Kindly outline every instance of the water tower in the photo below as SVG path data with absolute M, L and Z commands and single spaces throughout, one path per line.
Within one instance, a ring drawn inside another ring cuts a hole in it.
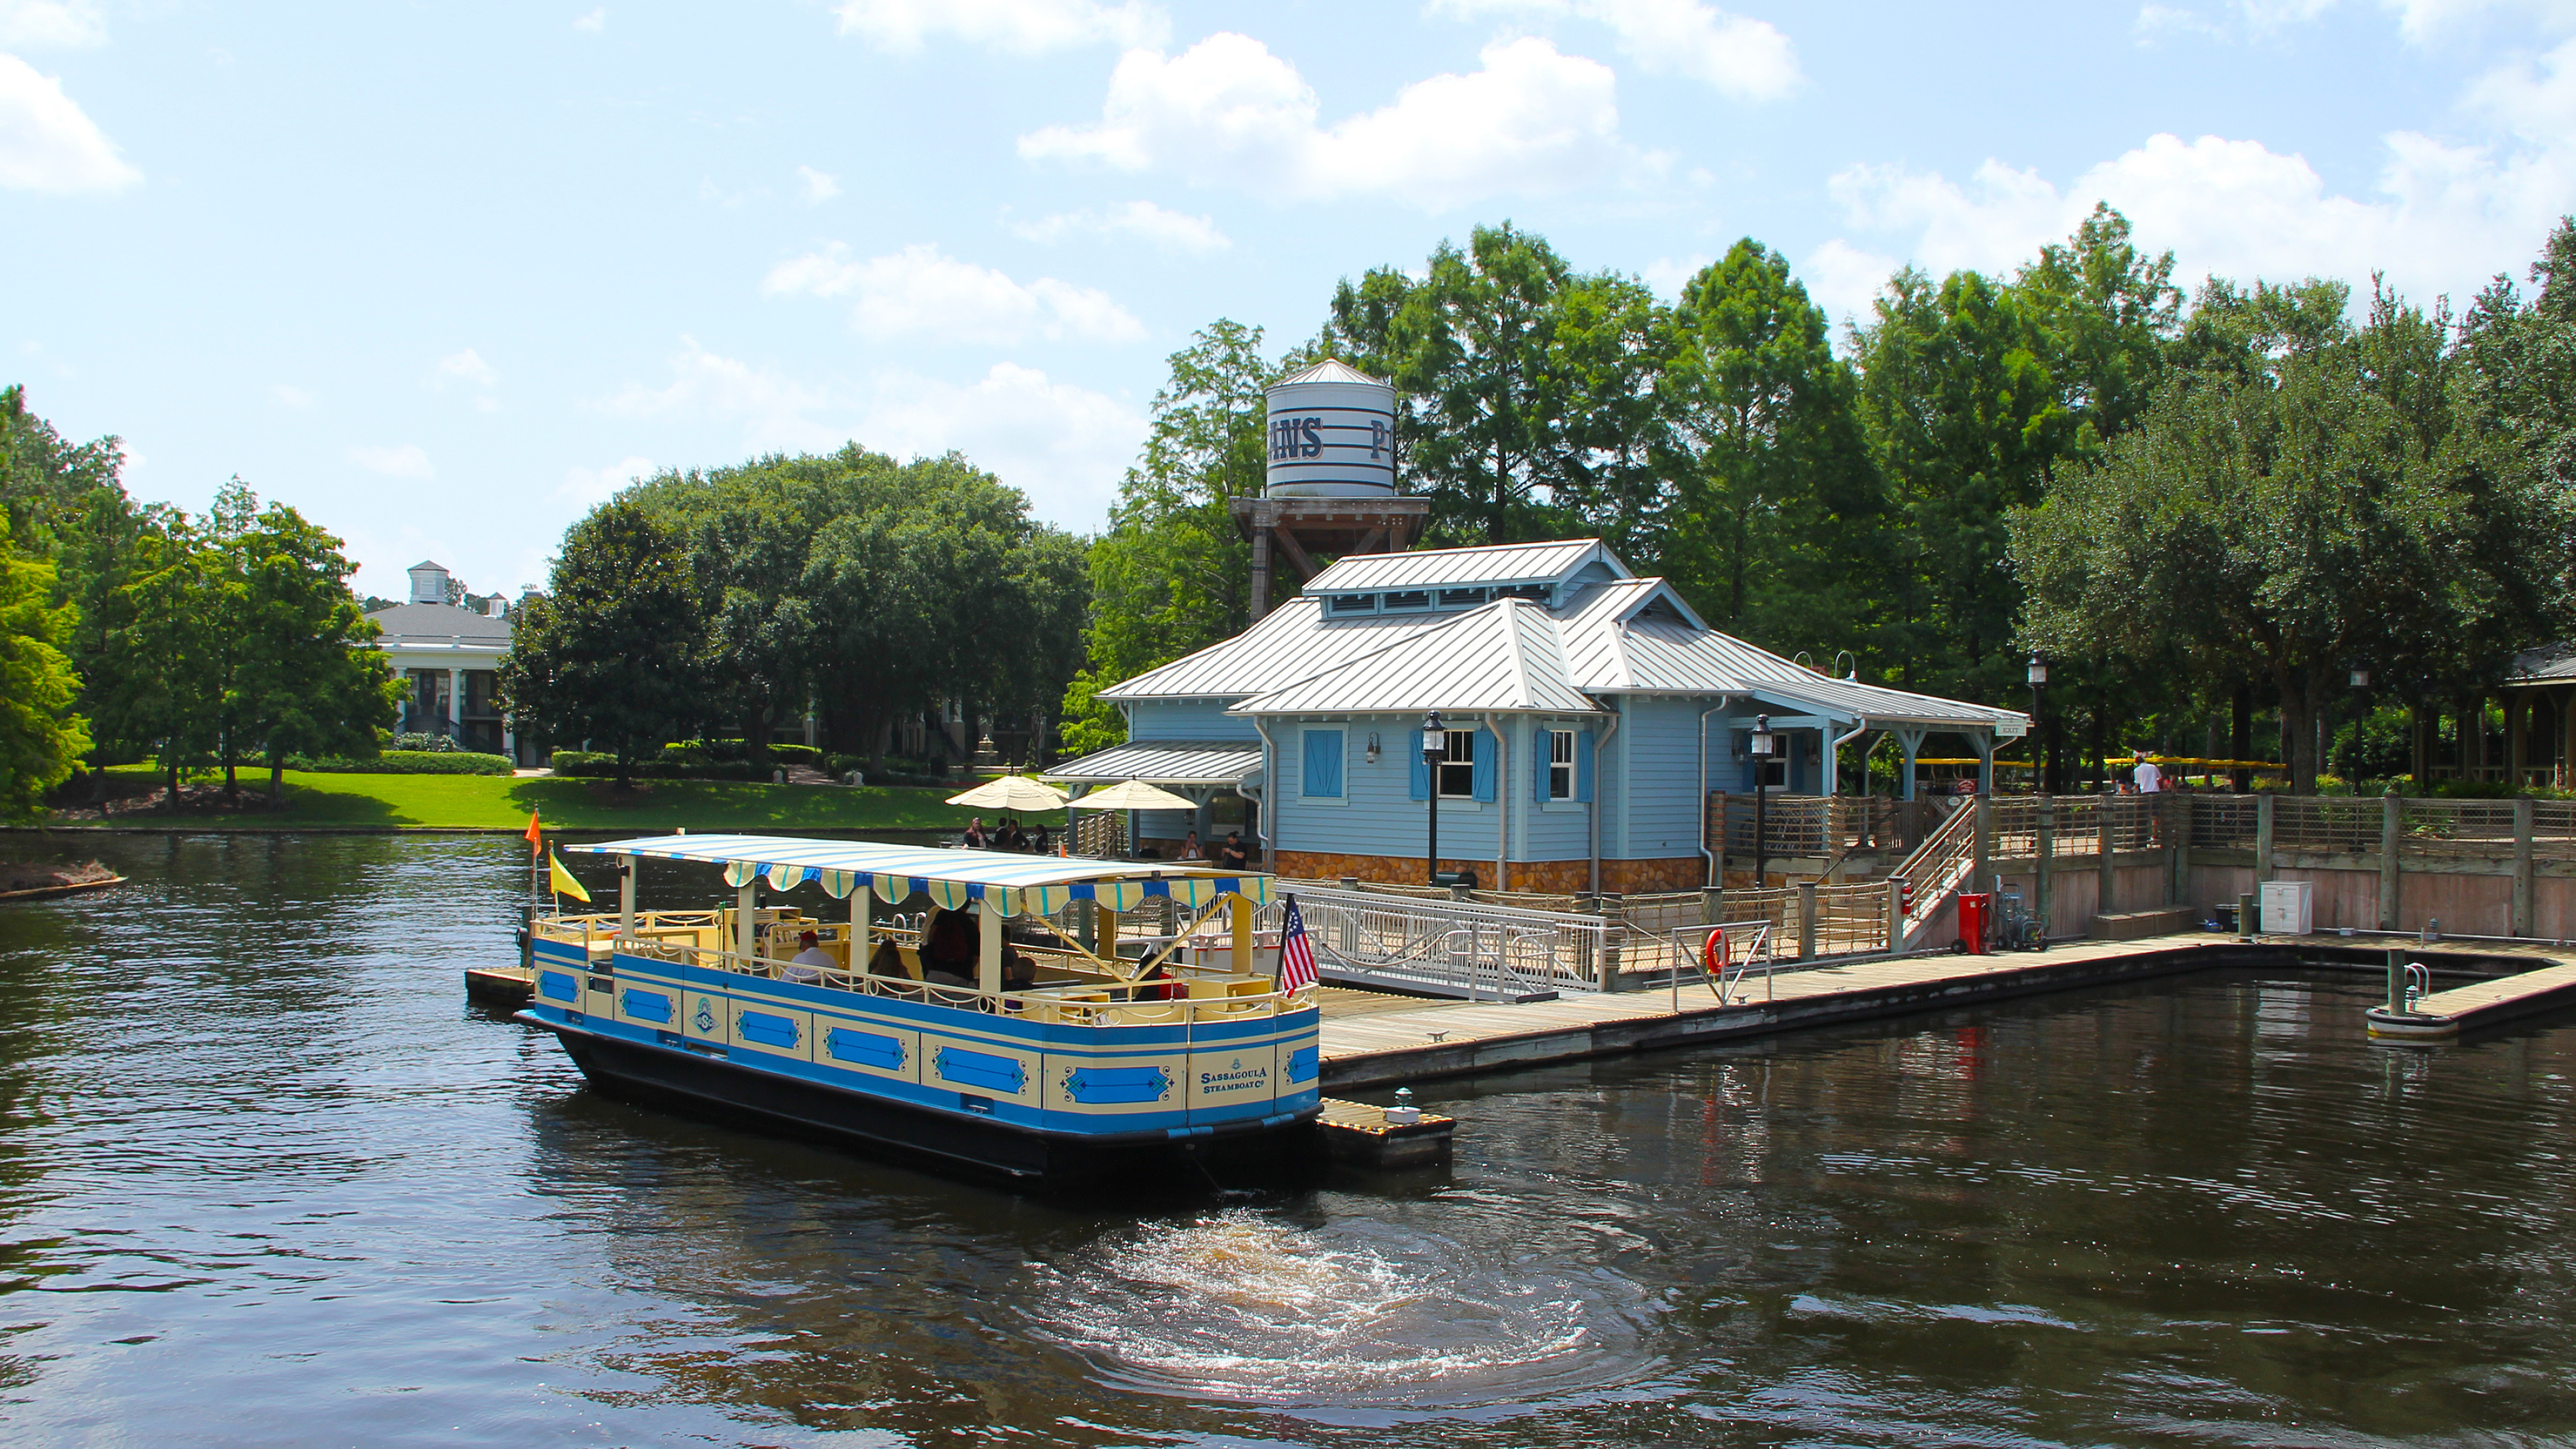
M 1253 541 L 1251 616 L 1257 621 L 1268 611 L 1277 554 L 1308 580 L 1321 570 L 1314 556 L 1402 551 L 1418 537 L 1427 516 L 1429 501 L 1397 495 L 1394 445 L 1395 389 L 1340 362 L 1328 360 L 1285 378 L 1267 389 L 1267 475 L 1262 496 L 1233 500 L 1232 513 Z

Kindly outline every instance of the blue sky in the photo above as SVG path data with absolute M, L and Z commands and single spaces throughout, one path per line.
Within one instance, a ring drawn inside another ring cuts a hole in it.
M 1427 3 L 1208 5 L 1086 0 L 746 0 L 717 7 L 447 3 L 223 7 L 177 0 L 0 0 L 0 372 L 70 435 L 121 434 L 135 493 L 199 509 L 230 474 L 344 535 L 376 593 L 428 555 L 483 590 L 538 583 L 562 526 L 637 472 L 857 441 L 902 456 L 960 448 L 1073 529 L 1099 527 L 1172 351 L 1220 315 L 1265 327 L 1275 348 L 1312 334 L 1334 282 L 1505 218 L 1548 236 L 1577 266 L 1635 272 L 1664 291 L 1746 234 L 1782 250 L 1836 317 L 1860 314 L 1892 266 L 2010 268 L 2106 197 L 2190 277 L 2386 274 L 2411 295 L 2464 297 L 2498 270 L 2521 276 L 2555 216 L 2576 209 L 2576 0 L 2207 0 L 2196 5 L 1711 5 L 1698 0 L 1431 0 Z

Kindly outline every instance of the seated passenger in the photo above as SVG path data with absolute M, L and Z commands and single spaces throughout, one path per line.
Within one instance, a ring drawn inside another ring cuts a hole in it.
M 814 985 L 822 980 L 824 971 L 840 969 L 834 957 L 820 947 L 818 932 L 808 929 L 799 935 L 800 952 L 786 967 L 784 974 L 785 980 Z
M 1169 1001 L 1185 999 L 1187 995 L 1187 985 L 1173 978 L 1164 964 L 1156 963 L 1139 976 L 1129 998 L 1136 1001 Z
M 1030 848 L 1033 853 L 1041 855 L 1053 854 L 1054 850 L 1047 825 L 1041 822 L 1037 827 L 1031 839 Z
M 868 962 L 868 972 L 873 975 L 901 979 L 921 979 L 917 967 L 907 961 L 900 946 L 892 939 L 881 940 Z
M 1025 991 L 1035 986 L 1037 979 L 1037 965 L 1034 959 L 1024 952 L 1006 947 L 1002 975 L 1002 986 L 1005 991 Z
M 941 984 L 972 987 L 976 982 L 981 937 L 974 919 L 966 910 L 935 910 L 923 930 L 920 954 L 924 980 Z

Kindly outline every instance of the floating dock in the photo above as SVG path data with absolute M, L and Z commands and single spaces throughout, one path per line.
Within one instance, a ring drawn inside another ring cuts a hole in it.
M 2576 1003 L 2576 964 L 2559 964 L 2417 997 L 2410 1012 L 2371 1011 L 2369 1028 L 2374 1036 L 2402 1040 L 2450 1038 L 2469 1030 Z
M 2223 967 L 2382 968 L 2385 942 L 2327 937 L 2240 939 L 2199 932 L 2144 939 L 2061 943 L 2042 953 L 1910 956 L 1791 971 L 1731 983 L 1725 1002 L 1706 983 L 1506 1005 L 1455 1003 L 1326 988 L 1320 1036 L 1322 1086 L 1327 1091 L 1348 1091 L 1889 1017 Z M 2576 1001 L 2576 966 L 2545 946 L 2515 944 L 2442 952 L 2408 949 L 2444 975 L 2514 972 L 2419 999 L 2422 1013 L 2456 1002 L 2462 1024 L 2480 1024 Z
M 1324 1097 L 1318 1127 L 1326 1149 L 1334 1160 L 1375 1168 L 1403 1168 L 1435 1164 L 1448 1158 L 1456 1126 L 1453 1118 L 1419 1109 L 1416 1121 L 1401 1123 L 1390 1121 L 1389 1109 L 1380 1105 Z

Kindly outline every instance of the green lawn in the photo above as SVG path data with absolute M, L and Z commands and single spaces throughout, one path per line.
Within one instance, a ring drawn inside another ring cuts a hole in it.
M 548 828 L 648 832 L 672 830 L 877 830 L 962 828 L 971 812 L 942 803 L 956 788 L 782 786 L 735 782 L 655 781 L 629 803 L 610 804 L 589 780 L 489 776 L 326 774 L 289 771 L 285 777 L 288 806 L 284 812 L 185 816 L 184 821 L 213 829 L 293 829 L 309 827 L 523 829 L 532 810 L 540 811 Z M 107 823 L 145 825 L 163 817 L 140 811 Z M 245 791 L 265 791 L 265 772 L 243 778 Z M 76 828 L 96 822 L 82 821 L 56 827 Z

